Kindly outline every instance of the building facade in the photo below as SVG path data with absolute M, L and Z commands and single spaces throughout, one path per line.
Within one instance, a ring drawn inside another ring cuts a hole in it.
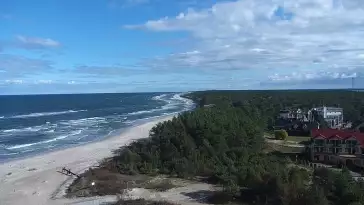
M 320 162 L 330 164 L 355 165 L 355 166 L 364 168 L 364 133 L 346 130 L 328 129 L 312 129 L 311 132 L 311 141 L 310 148 L 311 160 L 315 162 Z
M 292 109 L 288 109 L 284 110 L 280 110 L 279 114 L 279 118 L 286 119 L 296 119 L 301 120 L 299 119 L 304 119 L 304 116 L 305 118 L 303 111 L 301 109 L 297 109 L 291 110 Z
M 324 106 L 322 107 L 318 107 L 311 109 L 308 113 L 308 117 L 310 121 L 314 121 L 315 119 L 315 117 L 313 113 L 315 112 L 319 115 L 323 117 L 323 118 L 327 123 L 330 128 L 340 128 L 342 127 L 344 122 L 343 115 L 343 110 L 342 108 L 334 107 L 328 107 Z

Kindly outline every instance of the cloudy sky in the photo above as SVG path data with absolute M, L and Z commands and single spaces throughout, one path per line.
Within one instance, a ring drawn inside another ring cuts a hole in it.
M 70 93 L 101 92 L 184 91 L 210 89 L 283 89 L 312 88 L 351 88 L 351 78 L 355 77 L 355 86 L 364 87 L 363 69 L 364 57 L 364 0 L 240 0 L 236 1 L 196 0 L 56 0 L 0 0 L 0 94 Z

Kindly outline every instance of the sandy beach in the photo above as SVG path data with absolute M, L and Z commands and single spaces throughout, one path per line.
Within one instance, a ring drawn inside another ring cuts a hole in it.
M 28 205 L 63 204 L 73 204 L 77 201 L 62 198 L 66 187 L 73 181 L 74 177 L 65 176 L 57 172 L 65 167 L 76 173 L 81 173 L 89 168 L 97 165 L 99 161 L 111 155 L 113 150 L 128 144 L 134 140 L 148 137 L 150 129 L 156 124 L 163 121 L 171 119 L 174 116 L 168 116 L 153 120 L 137 126 L 129 128 L 120 135 L 98 142 L 88 144 L 81 146 L 53 152 L 29 158 L 8 162 L 4 164 L 0 164 L 0 205 L 19 205 L 24 204 Z M 95 201 L 90 204 L 100 204 Z

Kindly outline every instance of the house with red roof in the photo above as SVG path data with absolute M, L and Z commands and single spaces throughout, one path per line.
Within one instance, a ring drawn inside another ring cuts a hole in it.
M 324 129 L 311 129 L 311 143 L 310 148 L 311 156 L 311 160 L 315 162 L 319 162 L 333 164 L 338 164 L 355 165 L 359 167 L 364 167 L 364 133 L 362 133 L 350 130 Z

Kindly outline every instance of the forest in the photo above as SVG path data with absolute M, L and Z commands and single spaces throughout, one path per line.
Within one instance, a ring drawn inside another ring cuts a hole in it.
M 356 91 L 346 90 L 255 90 L 246 90 L 242 91 L 200 91 L 187 94 L 184 96 L 195 101 L 198 107 L 201 107 L 205 105 L 218 105 L 225 104 L 238 105 L 243 103 L 245 104 L 249 104 L 253 107 L 255 107 L 265 114 L 268 120 L 275 117 L 281 109 L 294 108 L 309 109 L 313 107 L 325 106 L 340 107 L 344 109 L 344 120 L 352 122 L 354 127 L 364 122 L 364 94 L 363 90 Z
M 351 116 L 346 113 L 346 117 L 353 121 L 363 121 L 364 110 L 360 103 L 364 102 L 364 94 L 360 93 L 323 91 L 210 91 L 190 93 L 186 97 L 193 99 L 199 106 L 194 110 L 182 113 L 175 117 L 170 121 L 160 123 L 151 130 L 149 138 L 135 142 L 125 148 L 119 149 L 111 159 L 101 165 L 116 173 L 127 174 L 144 174 L 148 175 L 165 174 L 172 176 L 191 179 L 201 177 L 212 183 L 222 185 L 225 202 L 233 201 L 236 203 L 257 204 L 296 205 L 302 204 L 323 205 L 330 204 L 344 205 L 364 204 L 364 182 L 353 180 L 348 170 L 334 171 L 323 168 L 312 170 L 301 167 L 286 158 L 271 152 L 265 152 L 263 133 L 269 119 L 280 109 L 287 106 L 310 106 L 319 105 L 324 101 L 326 105 L 339 105 L 344 108 L 345 112 L 358 114 Z M 203 105 L 215 104 L 209 107 Z M 353 99 L 353 105 L 349 104 Z

